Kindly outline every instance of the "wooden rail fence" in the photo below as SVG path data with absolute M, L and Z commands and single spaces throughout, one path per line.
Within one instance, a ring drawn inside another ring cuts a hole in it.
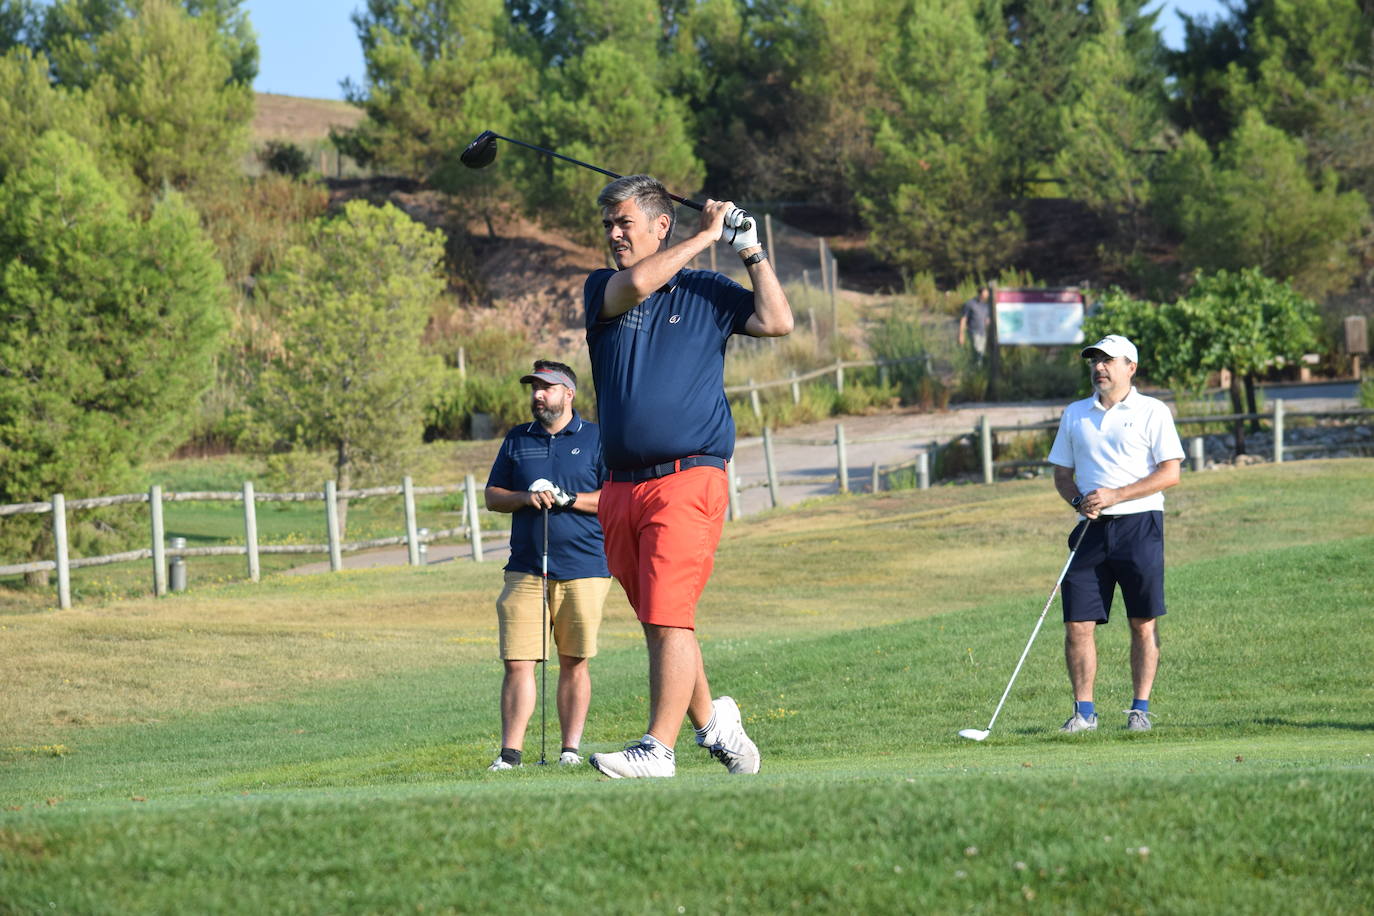
M 0 516 L 51 513 L 55 559 L 0 566 L 0 575 L 57 570 L 59 607 L 66 609 L 71 607 L 70 570 L 137 560 L 152 559 L 154 595 L 167 594 L 167 557 L 245 555 L 249 580 L 260 581 L 260 554 L 328 553 L 331 572 L 342 569 L 342 553 L 371 548 L 407 544 L 409 565 L 421 565 L 422 548 L 431 541 L 465 535 L 469 540 L 474 561 L 482 562 L 482 540 L 474 475 L 467 474 L 463 484 L 416 487 L 407 475 L 401 485 L 339 491 L 333 481 L 326 482 L 322 491 L 256 493 L 252 482 L 245 482 L 241 491 L 203 491 L 163 492 L 161 485 L 153 485 L 147 493 L 117 495 L 67 501 L 63 494 L 55 494 L 50 501 L 0 506 Z M 151 545 L 147 548 L 94 557 L 73 558 L 69 556 L 66 525 L 68 511 L 140 502 L 149 503 Z M 243 503 L 245 544 L 202 547 L 167 547 L 163 522 L 163 503 L 180 501 L 239 501 Z M 261 502 L 293 502 L 320 500 L 325 503 L 325 544 L 260 544 L 257 536 L 256 505 Z M 342 542 L 339 532 L 336 500 L 402 495 L 405 534 L 360 541 Z M 415 496 L 463 492 L 465 525 L 425 533 L 416 527 Z
M 323 491 L 256 493 L 251 482 L 245 482 L 242 491 L 165 492 L 155 484 L 148 492 L 67 501 L 61 493 L 46 502 L 0 505 L 0 517 L 26 513 L 53 513 L 54 559 L 0 566 L 0 576 L 47 570 L 57 570 L 59 607 L 70 608 L 70 569 L 152 559 L 154 593 L 161 596 L 167 592 L 167 557 L 245 555 L 251 581 L 260 581 L 259 554 L 328 553 L 331 572 L 342 569 L 342 553 L 377 547 L 407 544 L 409 565 L 421 565 L 421 549 L 430 541 L 466 535 L 475 562 L 483 561 L 475 478 L 468 473 L 463 484 L 415 487 L 408 475 L 400 486 L 337 491 L 334 482 L 326 482 Z M 837 423 L 831 439 L 776 438 L 767 426 L 762 435 L 766 479 L 744 485 L 738 480 L 735 461 L 727 466 L 730 520 L 741 518 L 740 492 L 755 487 L 768 487 L 771 507 L 780 505 L 780 487 L 836 481 L 841 493 L 851 489 L 848 447 L 855 444 L 911 440 L 907 435 L 847 438 L 843 423 Z M 66 523 L 67 511 L 140 502 L 150 503 L 151 547 L 104 556 L 73 558 L 68 555 Z M 943 445 L 933 442 L 910 460 L 886 466 L 872 465 L 869 489 L 876 493 L 896 473 L 912 469 L 918 490 L 930 487 L 936 453 L 966 439 L 979 449 L 983 483 L 994 484 L 999 470 L 1050 466 L 1048 460 L 995 460 L 997 435 L 1056 430 L 1059 420 L 1019 425 L 992 425 L 985 414 L 974 429 Z M 166 547 L 161 505 L 177 501 L 243 501 L 245 544 L 208 547 Z M 257 541 L 256 504 L 262 502 L 324 500 L 326 513 L 326 543 L 262 545 Z M 337 498 L 355 499 L 403 495 L 405 534 L 362 541 L 341 542 L 337 522 Z M 1297 446 L 1285 444 L 1285 420 L 1289 417 L 1364 419 L 1374 415 L 1374 409 L 1357 408 L 1323 411 L 1289 412 L 1281 400 L 1274 400 L 1272 412 L 1182 417 L 1174 419 L 1177 426 L 1268 419 L 1273 429 L 1273 461 L 1282 462 L 1286 453 L 1329 448 L 1322 445 Z M 836 474 L 830 478 L 781 478 L 774 455 L 779 445 L 836 447 Z M 414 496 L 463 492 L 465 525 L 421 534 L 415 524 Z M 1203 438 L 1192 437 L 1189 452 L 1192 470 L 1204 467 Z M 857 365 L 875 365 L 871 363 L 842 363 L 810 374 L 810 378 Z M 792 383 L 786 380 L 753 387 L 758 388 Z

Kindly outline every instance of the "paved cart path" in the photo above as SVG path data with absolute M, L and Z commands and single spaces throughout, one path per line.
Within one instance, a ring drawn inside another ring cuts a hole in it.
M 870 486 L 873 463 L 889 468 L 911 461 L 933 442 L 946 442 L 958 435 L 975 432 L 984 414 L 993 427 L 1028 425 L 1059 418 L 1064 400 L 1025 403 L 973 403 L 938 412 L 901 411 L 843 418 L 851 491 L 866 491 Z M 838 492 L 835 419 L 779 430 L 773 443 L 779 478 L 789 482 L 779 487 L 779 504 L 789 505 Z M 1359 406 L 1355 383 L 1318 383 L 1267 386 L 1264 393 L 1269 402 L 1282 397 L 1289 412 L 1329 410 Z M 771 506 L 761 437 L 742 437 L 737 442 L 735 460 L 742 512 L 748 516 Z M 357 552 L 343 556 L 343 566 L 348 569 L 406 564 L 408 555 L 404 547 Z M 433 564 L 471 558 L 470 548 L 466 542 L 429 545 L 427 563 Z M 510 547 L 503 535 L 484 540 L 484 561 L 504 566 Z M 329 571 L 327 561 L 294 568 L 291 574 L 311 574 Z M 865 439 L 884 439 L 877 442 L 852 441 Z M 796 444 L 798 440 L 821 444 Z

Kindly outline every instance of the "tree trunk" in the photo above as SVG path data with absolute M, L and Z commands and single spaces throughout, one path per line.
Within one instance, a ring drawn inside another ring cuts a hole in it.
M 344 440 L 340 440 L 337 447 L 336 458 L 336 483 L 338 490 L 343 491 L 351 488 L 351 468 L 352 462 L 348 442 Z M 338 532 L 341 543 L 346 539 L 346 529 L 348 506 L 349 500 L 345 497 L 339 497 L 337 503 Z
M 1244 392 L 1245 384 L 1240 372 L 1232 371 L 1231 375 L 1230 392 L 1231 405 L 1233 414 L 1239 414 L 1244 413 Z M 1246 453 L 1245 436 L 1245 424 L 1243 420 L 1235 420 L 1233 424 L 1235 446 L 1234 453 L 1238 456 Z
M 1247 374 L 1245 377 L 1245 388 L 1247 408 L 1247 412 L 1253 414 L 1258 414 L 1258 409 L 1256 399 L 1256 381 L 1253 374 Z M 1260 419 L 1257 417 L 1250 421 L 1250 432 L 1260 432 Z

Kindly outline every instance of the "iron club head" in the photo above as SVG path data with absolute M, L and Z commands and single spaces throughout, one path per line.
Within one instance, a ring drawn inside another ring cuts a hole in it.
M 959 736 L 968 739 L 981 742 L 989 736 L 990 731 L 986 730 L 970 729 L 965 729 L 958 732 Z
M 477 169 L 486 167 L 494 161 L 496 154 L 496 142 L 499 138 L 493 131 L 485 130 L 474 139 L 465 149 L 460 156 L 461 163 L 470 168 Z

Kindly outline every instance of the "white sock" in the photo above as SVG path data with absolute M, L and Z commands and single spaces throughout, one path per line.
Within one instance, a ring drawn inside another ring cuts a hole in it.
M 713 707 L 713 709 L 711 717 L 707 724 L 701 728 L 696 729 L 696 735 L 698 744 L 704 745 L 708 735 L 712 733 L 716 725 L 716 715 Z

